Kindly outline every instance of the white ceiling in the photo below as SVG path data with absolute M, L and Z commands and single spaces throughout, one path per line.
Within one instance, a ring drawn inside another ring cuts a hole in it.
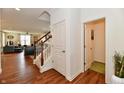
M 42 8 L 19 8 L 22 10 L 18 11 L 14 8 L 3 8 L 2 13 L 2 28 L 5 30 L 10 30 L 19 31 L 34 32 L 34 31 L 39 32 L 44 31 L 42 32 L 47 31 L 49 31 L 50 17 L 46 16 L 43 15 L 43 18 L 41 18 L 42 13 L 45 11 L 49 10 L 50 9 Z M 44 19 L 46 20 L 41 20 Z

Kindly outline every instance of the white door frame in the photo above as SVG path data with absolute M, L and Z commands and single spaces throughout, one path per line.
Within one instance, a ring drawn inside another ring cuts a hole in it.
M 83 71 L 81 72 L 85 72 L 85 67 L 86 55 L 85 57 L 86 54 L 85 49 L 86 51 L 85 44 L 85 24 L 90 22 L 102 19 L 104 19 L 105 20 L 104 24 L 105 23 L 104 25 L 105 29 L 104 27 L 105 31 L 105 78 L 106 76 L 106 58 L 107 48 L 106 44 L 107 46 L 106 42 L 107 44 L 106 40 L 107 36 L 106 38 L 106 19 L 105 17 L 100 17 L 102 18 L 97 18 L 89 20 L 86 21 L 82 23 L 83 25 L 83 32 L 81 32 L 82 36 L 81 34 L 81 39 L 83 43 L 83 47 L 81 48 L 82 52 L 81 55 L 82 55 L 84 59 L 82 60 L 83 64 L 83 70 L 82 68 Z

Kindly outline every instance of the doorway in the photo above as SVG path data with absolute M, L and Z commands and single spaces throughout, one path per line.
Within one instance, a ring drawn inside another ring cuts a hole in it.
M 85 23 L 84 26 L 84 71 L 91 70 L 92 70 L 99 73 L 104 74 L 105 74 L 105 18 L 101 18 L 101 19 L 90 21 Z

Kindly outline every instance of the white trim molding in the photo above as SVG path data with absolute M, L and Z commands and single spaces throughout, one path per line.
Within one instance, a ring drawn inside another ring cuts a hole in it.
M 70 81 L 70 82 L 75 79 L 78 75 L 82 73 L 82 70 L 80 70 L 80 72 L 79 70 L 77 74 L 76 72 L 73 76 L 66 76 L 66 79 Z

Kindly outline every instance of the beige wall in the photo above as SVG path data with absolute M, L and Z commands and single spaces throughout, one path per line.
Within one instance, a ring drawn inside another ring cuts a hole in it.
M 94 33 L 95 31 L 94 35 L 95 39 L 94 37 L 94 60 L 100 62 L 105 63 L 105 35 L 104 22 L 101 22 L 94 25 Z
M 11 41 L 10 40 L 14 42 L 14 45 L 18 45 L 18 42 L 20 42 L 20 35 L 16 33 L 5 33 L 5 37 L 6 39 L 5 42 L 7 45 L 7 41 Z M 10 35 L 14 36 L 14 38 L 12 39 L 8 39 L 7 37 Z
M 14 45 L 18 45 L 19 42 L 20 44 L 20 35 L 22 34 L 16 33 L 5 32 L 5 44 L 7 44 L 7 41 L 11 41 L 10 40 L 14 42 Z M 35 43 L 33 42 L 37 40 L 45 34 L 46 33 L 42 33 L 36 34 L 38 33 L 35 33 L 31 34 L 31 44 Z M 11 39 L 6 38 L 10 35 L 15 36 L 13 37 L 15 38 Z
M 43 34 L 39 33 L 41 34 L 32 34 L 31 37 L 31 44 L 35 43 L 33 42 L 36 41 L 46 33 L 41 33 Z

